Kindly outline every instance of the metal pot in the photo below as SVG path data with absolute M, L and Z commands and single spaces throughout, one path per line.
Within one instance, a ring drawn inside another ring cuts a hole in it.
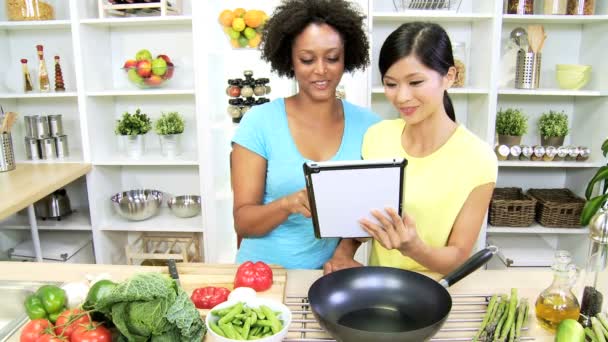
M 44 220 L 48 218 L 56 218 L 57 220 L 61 220 L 61 218 L 68 215 L 72 212 L 69 198 L 65 189 L 59 189 L 51 194 L 36 202 L 34 205 L 36 216 Z

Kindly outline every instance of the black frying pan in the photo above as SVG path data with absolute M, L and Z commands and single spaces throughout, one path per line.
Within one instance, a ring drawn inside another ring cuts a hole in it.
M 440 330 L 452 307 L 452 299 L 446 288 L 457 282 L 489 261 L 497 251 L 497 247 L 491 246 L 474 255 L 456 270 L 438 282 L 424 275 L 411 271 L 388 267 L 359 267 L 342 270 L 325 275 L 313 283 L 309 290 L 308 296 L 312 312 L 322 327 L 338 341 L 351 342 L 381 342 L 410 341 L 414 342 L 427 341 Z

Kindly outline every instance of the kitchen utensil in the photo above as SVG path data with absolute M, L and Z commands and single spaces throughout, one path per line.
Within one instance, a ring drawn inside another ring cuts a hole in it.
M 132 190 L 118 193 L 112 196 L 111 199 L 114 209 L 119 215 L 128 220 L 139 221 L 147 219 L 158 213 L 162 202 L 163 193 L 157 190 L 142 189 L 138 190 Z
M 173 259 L 169 259 L 167 260 L 170 277 L 173 278 L 176 284 L 181 287 L 181 283 L 180 282 L 178 273 L 175 260 Z
M 64 217 L 72 213 L 71 205 L 69 198 L 65 189 L 60 189 L 55 191 L 49 195 L 38 201 L 34 205 L 35 211 L 37 216 L 44 220 L 51 218 L 59 220 Z
M 201 211 L 201 200 L 200 196 L 192 195 L 187 195 L 183 196 L 178 196 L 170 198 L 167 202 L 167 204 L 173 214 L 178 217 L 185 218 L 192 217 L 198 215 Z
M 546 36 L 543 25 L 528 25 L 528 40 L 529 46 L 533 53 L 538 54 L 542 50 Z
M 322 327 L 338 341 L 361 342 L 426 341 L 436 334 L 444 323 L 452 307 L 452 299 L 446 288 L 462 279 L 491 259 L 498 249 L 494 246 L 489 247 L 475 254 L 456 270 L 438 282 L 420 273 L 389 267 L 361 267 L 346 269 L 331 273 L 320 278 L 310 287 L 308 294 L 311 310 Z
M 528 52 L 521 49 L 517 51 L 516 68 L 516 72 L 514 81 L 515 88 L 520 89 L 535 89 L 539 88 L 541 71 L 541 53 Z
M 2 125 L 0 129 L 0 132 L 10 132 L 11 129 L 16 119 L 17 115 L 17 113 L 13 112 L 6 112 L 4 116 L 2 121 Z
M 15 169 L 16 167 L 13 148 L 11 135 L 10 132 L 0 132 L 0 172 L 10 171 Z
M 524 48 L 524 44 L 527 48 L 527 37 L 528 35 L 525 29 L 521 27 L 517 27 L 511 31 L 510 36 L 510 37 L 515 43 L 519 48 Z

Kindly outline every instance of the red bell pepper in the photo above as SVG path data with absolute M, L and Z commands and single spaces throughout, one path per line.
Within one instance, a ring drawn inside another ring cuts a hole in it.
M 257 291 L 263 291 L 268 289 L 272 286 L 273 280 L 273 275 L 272 270 L 268 265 L 263 262 L 259 261 L 255 263 L 248 261 L 240 265 L 236 273 L 234 284 L 234 288 L 241 287 L 250 287 Z
M 208 287 L 198 288 L 194 290 L 191 296 L 191 299 L 197 309 L 210 309 L 221 303 L 226 301 L 231 291 L 229 289 L 222 287 L 214 287 L 210 286 Z

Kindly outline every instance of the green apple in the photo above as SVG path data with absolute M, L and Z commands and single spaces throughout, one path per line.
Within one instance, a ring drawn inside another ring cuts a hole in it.
M 233 30 L 235 29 L 230 28 L 226 31 L 228 31 L 228 34 L 231 39 L 238 39 L 239 35 L 240 37 L 240 32 Z
M 246 47 L 248 43 L 248 39 L 242 35 L 240 35 L 238 39 L 238 42 L 241 47 Z
M 141 84 L 143 83 L 143 79 L 142 77 L 138 75 L 137 70 L 134 68 L 132 68 L 128 70 L 128 78 L 132 83 L 137 84 Z
M 256 33 L 255 29 L 254 29 L 250 27 L 246 27 L 243 33 L 244 35 L 247 39 L 251 39 L 255 37 L 257 33 Z
M 157 58 L 153 60 L 152 61 L 152 73 L 155 75 L 161 76 L 165 74 L 167 70 L 167 62 L 162 58 Z
M 141 49 L 143 50 L 139 50 L 136 54 L 136 59 L 137 61 L 144 60 L 153 60 L 152 55 L 150 51 L 146 49 Z

